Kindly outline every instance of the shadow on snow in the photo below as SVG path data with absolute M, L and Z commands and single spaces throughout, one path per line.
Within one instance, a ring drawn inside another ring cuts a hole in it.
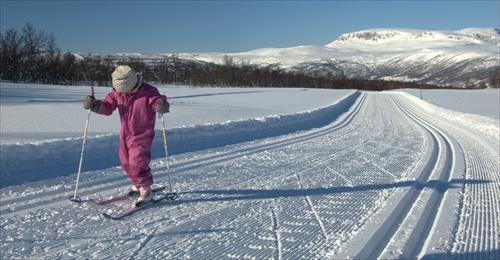
M 185 193 L 199 194 L 222 195 L 228 195 L 209 198 L 204 198 L 189 200 L 179 200 L 183 203 L 196 202 L 230 201 L 237 200 L 250 200 L 255 199 L 259 200 L 266 199 L 273 199 L 306 196 L 312 196 L 357 192 L 362 192 L 376 190 L 380 190 L 397 188 L 414 186 L 419 189 L 427 188 L 437 188 L 440 192 L 444 192 L 449 189 L 458 188 L 464 184 L 471 184 L 471 185 L 487 183 L 492 181 L 480 180 L 472 180 L 454 179 L 446 183 L 436 180 L 432 180 L 424 184 L 419 183 L 416 181 L 406 181 L 391 183 L 362 185 L 351 187 L 323 187 L 307 189 L 270 189 L 252 190 L 248 189 L 240 190 L 212 190 L 194 191 Z

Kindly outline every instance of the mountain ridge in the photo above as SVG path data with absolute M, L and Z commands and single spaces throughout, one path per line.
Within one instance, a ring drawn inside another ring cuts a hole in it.
M 467 28 L 455 31 L 435 30 L 424 30 L 397 28 L 377 28 L 343 34 L 333 41 L 323 46 L 309 45 L 281 48 L 263 48 L 237 53 L 211 52 L 201 53 L 177 53 L 178 58 L 218 64 L 223 64 L 229 56 L 235 64 L 244 63 L 258 66 L 278 68 L 282 70 L 327 76 L 342 76 L 350 78 L 390 80 L 425 83 L 441 86 L 466 87 L 482 87 L 489 86 L 489 81 L 494 69 L 500 65 L 500 30 L 496 28 Z M 172 54 L 149 55 L 143 54 L 134 54 L 151 59 L 160 56 L 164 57 Z
M 326 47 L 333 46 L 337 43 L 344 42 L 349 42 L 355 39 L 359 39 L 367 43 L 371 42 L 374 43 L 378 43 L 381 41 L 400 41 L 402 40 L 407 42 L 413 40 L 422 41 L 429 40 L 444 39 L 456 41 L 469 41 L 473 43 L 480 43 L 477 41 L 484 41 L 500 46 L 500 42 L 499 38 L 500 34 L 499 30 L 494 28 L 467 28 L 455 31 L 433 30 L 403 29 L 404 28 L 380 28 L 376 29 L 371 29 L 354 32 L 343 34 L 336 40 L 326 45 Z

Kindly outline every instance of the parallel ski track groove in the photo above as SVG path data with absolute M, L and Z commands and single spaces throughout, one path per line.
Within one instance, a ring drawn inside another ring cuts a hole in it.
M 360 259 L 374 259 L 379 257 L 388 245 L 393 237 L 397 232 L 398 227 L 404 222 L 411 210 L 414 203 L 420 195 L 431 174 L 438 166 L 439 162 L 438 155 L 444 150 L 451 150 L 450 145 L 447 139 L 443 137 L 441 133 L 436 128 L 419 118 L 404 107 L 401 103 L 391 96 L 391 98 L 399 109 L 429 133 L 433 141 L 434 145 L 433 153 L 430 158 L 430 160 L 413 185 L 393 211 L 375 233 L 366 246 L 359 252 L 355 258 Z M 428 234 L 430 227 L 425 228 L 427 229 L 418 232 L 418 237 L 424 237 L 424 242 Z M 409 255 L 414 254 L 422 248 L 410 248 L 411 252 L 404 251 L 401 255 Z M 439 175 L 447 179 L 450 174 L 450 168 L 448 167 Z M 441 201 L 442 195 L 437 200 L 432 203 L 433 207 L 437 208 Z M 430 216 L 427 216 L 428 222 L 433 223 L 434 219 Z M 440 138 L 444 139 L 444 148 L 440 143 Z M 448 164 L 451 158 L 445 158 Z
M 416 225 L 422 229 L 415 229 L 410 236 L 409 241 L 415 241 L 411 244 L 407 244 L 403 250 L 403 258 L 416 258 L 424 246 L 425 241 L 431 235 L 430 232 L 434 223 L 435 225 L 438 210 L 443 202 L 444 195 L 446 191 L 446 187 L 450 180 L 454 168 L 456 153 L 457 155 L 456 149 L 462 149 L 458 146 L 454 146 L 450 136 L 438 128 L 424 121 L 411 112 L 400 102 L 393 98 L 393 99 L 401 108 L 406 114 L 430 128 L 434 131 L 442 142 L 441 149 L 446 152 L 446 157 L 442 167 L 438 176 L 438 181 L 434 187 L 432 187 L 432 194 L 430 198 L 426 203 L 421 220 Z
M 459 183 L 460 192 L 455 192 L 458 205 L 453 210 L 458 212 L 455 224 L 450 225 L 450 237 L 441 237 L 438 233 L 435 237 L 442 240 L 450 240 L 449 244 L 438 246 L 439 251 L 427 248 L 428 251 L 442 254 L 452 258 L 500 259 L 500 184 L 500 177 L 498 173 L 500 168 L 500 143 L 498 143 L 498 136 L 489 131 L 485 132 L 480 129 L 468 126 L 461 121 L 453 118 L 448 118 L 446 114 L 435 113 L 433 109 L 428 109 L 421 114 L 434 120 L 441 129 L 446 129 L 454 146 L 460 147 L 462 154 L 457 157 L 463 166 L 454 170 L 453 178 L 462 179 L 463 183 Z M 410 102 L 411 107 L 417 105 Z M 422 251 L 420 256 L 425 256 Z M 439 243 L 437 239 L 433 242 Z

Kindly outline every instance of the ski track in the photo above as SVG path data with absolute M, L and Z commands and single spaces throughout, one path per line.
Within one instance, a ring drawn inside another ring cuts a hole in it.
M 108 221 L 100 216 L 100 212 L 117 213 L 132 205 L 130 199 L 110 206 L 94 206 L 84 201 L 89 198 L 105 199 L 128 189 L 129 183 L 118 166 L 83 173 L 79 193 L 84 203 L 71 203 L 67 199 L 74 184 L 74 175 L 55 178 L 50 186 L 38 188 L 37 183 L 23 184 L 23 188 L 33 191 L 28 196 L 8 196 L 10 187 L 2 189 L 1 222 L 2 258 L 142 258 L 243 259 L 406 258 L 465 258 L 500 259 L 500 175 L 499 143 L 489 136 L 469 127 L 460 125 L 438 114 L 423 110 L 416 99 L 406 94 L 364 92 L 335 120 L 324 126 L 206 149 L 176 154 L 170 157 L 171 176 L 180 199 L 172 202 L 163 201 L 135 213 L 122 221 Z M 151 166 L 159 185 L 167 185 L 166 162 L 163 158 L 153 160 Z

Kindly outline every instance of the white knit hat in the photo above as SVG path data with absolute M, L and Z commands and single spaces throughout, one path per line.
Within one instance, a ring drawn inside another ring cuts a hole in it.
M 138 85 L 140 75 L 136 74 L 134 70 L 128 66 L 122 65 L 116 68 L 112 74 L 112 83 L 115 90 L 120 93 L 126 93 L 128 92 Z

